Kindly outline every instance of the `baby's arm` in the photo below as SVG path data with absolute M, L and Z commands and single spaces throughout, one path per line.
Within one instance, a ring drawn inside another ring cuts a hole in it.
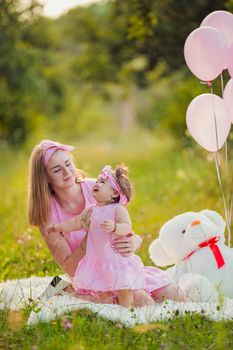
M 70 232 L 72 231 L 81 229 L 82 227 L 81 223 L 82 219 L 82 215 L 78 215 L 78 216 L 70 220 L 68 220 L 62 223 L 54 224 L 56 225 L 51 225 L 47 227 L 47 232 L 50 233 L 56 232 L 57 233 Z
M 107 220 L 102 223 L 102 228 L 109 232 L 113 232 L 118 235 L 125 235 L 132 232 L 132 225 L 131 220 L 129 214 L 127 210 L 124 206 L 119 205 L 116 209 L 116 222 L 115 222 L 111 220 Z
M 89 218 L 90 214 L 90 208 L 83 210 L 81 214 L 70 220 L 68 220 L 62 223 L 60 223 L 53 225 L 49 225 L 47 228 L 47 232 L 49 233 L 58 232 L 56 233 L 65 232 L 69 232 L 83 228 L 83 227 L 86 228 L 86 221 L 88 216 Z

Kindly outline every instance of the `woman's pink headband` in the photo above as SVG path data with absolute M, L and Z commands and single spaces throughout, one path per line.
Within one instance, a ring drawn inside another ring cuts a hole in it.
M 61 150 L 69 152 L 73 150 L 74 148 L 75 147 L 63 144 L 49 140 L 42 140 L 40 143 L 41 146 L 45 149 L 43 157 L 44 157 L 44 165 L 47 166 L 49 160 L 53 153 L 57 150 Z
M 110 184 L 114 190 L 118 192 L 120 196 L 120 198 L 119 203 L 125 206 L 128 202 L 128 198 L 127 197 L 122 191 L 119 185 L 113 175 L 112 172 L 111 166 L 107 165 L 108 166 L 105 166 L 101 172 L 101 176 L 103 179 L 107 179 Z

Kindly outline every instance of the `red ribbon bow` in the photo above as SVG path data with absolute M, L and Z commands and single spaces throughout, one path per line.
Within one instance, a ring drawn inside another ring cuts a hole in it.
M 211 249 L 217 263 L 218 269 L 220 269 L 224 264 L 225 266 L 225 262 L 224 260 L 221 252 L 219 248 L 216 244 L 219 241 L 220 237 L 221 236 L 215 236 L 210 239 L 199 244 L 200 249 L 201 248 L 208 247 Z M 196 252 L 196 250 L 192 252 L 189 255 L 183 259 L 184 260 L 189 257 Z
M 219 248 L 216 244 L 219 241 L 220 237 L 220 236 L 215 236 L 210 239 L 199 244 L 200 249 L 201 248 L 206 247 L 208 246 L 211 249 L 213 253 L 219 269 L 225 264 L 223 257 Z

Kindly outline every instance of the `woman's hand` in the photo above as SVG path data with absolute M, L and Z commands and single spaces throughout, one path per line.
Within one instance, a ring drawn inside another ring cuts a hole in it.
M 89 230 L 90 224 L 90 219 L 92 211 L 92 208 L 86 208 L 88 209 L 84 209 L 81 215 L 82 215 L 81 222 L 82 227 L 87 231 Z
M 121 255 L 126 257 L 131 255 L 132 254 L 141 246 L 142 240 L 139 236 L 131 233 L 125 236 L 120 236 L 119 238 L 115 238 L 112 242 L 112 247 L 115 252 L 121 254 Z

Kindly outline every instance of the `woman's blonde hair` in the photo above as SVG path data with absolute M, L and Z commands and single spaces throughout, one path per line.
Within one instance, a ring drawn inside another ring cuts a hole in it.
M 42 226 L 48 223 L 51 213 L 51 198 L 54 193 L 51 187 L 48 183 L 46 175 L 46 171 L 44 163 L 44 156 L 45 148 L 40 145 L 35 146 L 31 154 L 29 162 L 29 170 L 28 193 L 28 219 L 30 224 L 36 226 Z M 78 169 L 77 170 L 77 181 L 81 182 L 85 177 L 85 173 Z

